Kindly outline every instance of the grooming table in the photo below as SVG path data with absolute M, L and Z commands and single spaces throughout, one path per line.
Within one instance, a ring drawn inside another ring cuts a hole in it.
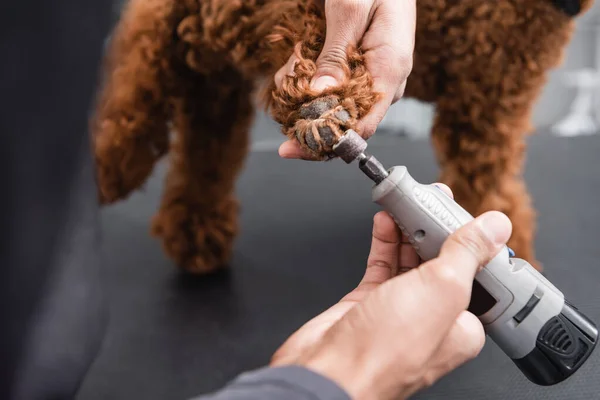
M 133 399 L 158 400 L 183 400 L 221 387 L 241 372 L 263 366 L 281 343 L 302 324 L 337 301 L 358 283 L 364 271 L 371 239 L 372 217 L 379 210 L 370 200 L 370 183 L 358 170 L 356 165 L 346 165 L 339 160 L 323 163 L 283 160 L 273 151 L 252 152 L 237 188 L 242 201 L 241 231 L 230 270 L 210 277 L 192 279 L 179 274 L 162 252 L 159 242 L 149 236 L 149 220 L 158 206 L 164 175 L 164 165 L 159 166 L 144 190 L 135 194 L 127 201 L 104 210 L 103 217 L 106 263 L 112 318 L 103 350 L 82 388 L 78 400 Z M 539 214 L 538 254 L 547 275 L 577 307 L 600 324 L 600 136 L 565 139 L 540 135 L 531 138 L 526 174 Z M 509 359 L 489 340 L 481 355 L 414 398 L 421 399 L 544 399 L 592 400 L 600 391 L 600 348 L 577 374 L 565 383 L 549 388 L 535 386 L 525 379 Z M 380 136 L 370 141 L 370 149 L 385 165 L 406 164 L 414 177 L 424 183 L 436 180 L 437 168 L 428 142 Z

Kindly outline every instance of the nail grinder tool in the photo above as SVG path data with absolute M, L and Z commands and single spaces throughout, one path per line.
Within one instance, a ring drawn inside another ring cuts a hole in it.
M 598 338 L 598 330 L 594 323 L 568 302 L 560 291 L 526 261 L 515 257 L 513 252 L 506 245 L 496 257 L 476 275 L 469 310 L 480 319 L 488 336 L 508 355 L 527 378 L 535 384 L 546 386 L 560 383 L 575 373 L 586 361 L 594 349 Z M 375 184 L 372 190 L 373 201 L 383 207 L 394 219 L 422 259 L 426 261 L 437 256 L 445 239 L 453 232 L 473 219 L 471 215 L 437 187 L 418 183 L 413 179 L 404 166 L 397 166 L 387 169 L 374 157 L 366 153 L 367 143 L 359 134 L 349 129 L 334 147 L 334 152 L 348 164 L 357 161 L 360 168 Z

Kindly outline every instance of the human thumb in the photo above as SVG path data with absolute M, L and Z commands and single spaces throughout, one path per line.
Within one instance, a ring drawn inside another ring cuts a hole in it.
M 312 89 L 319 92 L 322 92 L 330 88 L 340 86 L 340 81 L 336 77 L 329 75 L 322 75 L 317 77 L 312 81 L 311 86 Z
M 329 88 L 338 86 L 345 80 L 345 73 L 344 66 L 347 62 L 347 51 L 350 46 L 356 46 L 360 41 L 368 28 L 371 7 L 373 2 L 364 0 L 330 0 L 325 3 L 326 25 L 326 37 L 322 51 L 316 62 L 317 70 L 311 83 L 312 90 L 321 92 Z

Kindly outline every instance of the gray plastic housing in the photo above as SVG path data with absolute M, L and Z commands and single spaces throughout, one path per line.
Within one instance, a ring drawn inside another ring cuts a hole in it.
M 526 261 L 510 257 L 506 246 L 474 277 L 479 283 L 496 301 L 495 305 L 479 317 L 489 337 L 512 359 L 519 359 L 526 356 L 535 348 L 538 334 L 546 323 L 561 312 L 565 302 L 564 295 Z M 372 197 L 374 202 L 380 205 L 391 215 L 423 260 L 430 260 L 438 255 L 443 243 L 450 234 L 475 218 L 443 192 L 435 186 L 420 184 L 412 178 L 404 166 L 390 168 L 388 177 L 373 188 Z M 526 314 L 524 318 L 515 317 Z

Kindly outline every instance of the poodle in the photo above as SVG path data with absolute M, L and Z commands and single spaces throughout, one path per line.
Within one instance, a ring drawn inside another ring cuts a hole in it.
M 168 155 L 169 167 L 160 206 L 152 222 L 152 233 L 161 239 L 164 251 L 182 270 L 199 275 L 227 266 L 238 229 L 238 205 L 233 189 L 249 150 L 249 133 L 257 105 L 266 108 L 287 137 L 295 139 L 318 160 L 331 160 L 333 146 L 344 131 L 354 127 L 379 99 L 359 48 L 349 50 L 344 84 L 319 94 L 309 88 L 326 32 L 323 0 L 128 0 L 109 42 L 95 111 L 91 123 L 101 204 L 109 204 L 127 198 L 132 192 L 142 187 L 159 159 Z M 535 211 L 522 175 L 531 111 L 551 68 L 559 65 L 574 28 L 574 19 L 590 8 L 593 0 L 418 0 L 418 16 L 413 66 L 404 95 L 437 106 L 431 141 L 442 171 L 439 180 L 451 187 L 458 202 L 474 215 L 493 209 L 505 212 L 515 226 L 509 244 L 519 255 L 541 268 L 534 253 Z M 293 76 L 286 77 L 280 87 L 274 86 L 274 75 L 294 53 L 298 57 Z

